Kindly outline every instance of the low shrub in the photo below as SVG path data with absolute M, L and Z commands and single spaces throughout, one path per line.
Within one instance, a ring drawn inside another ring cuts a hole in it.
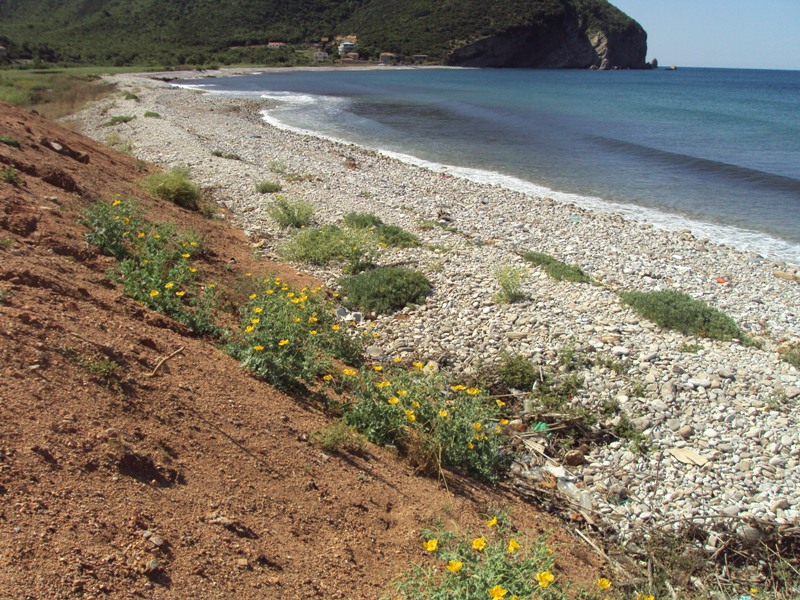
M 125 100 L 132 100 L 138 102 L 140 102 L 140 98 L 135 94 L 131 93 L 126 93 L 124 97 Z
M 161 115 L 157 112 L 151 111 L 147 111 L 143 114 L 145 118 L 153 118 L 160 119 Z
M 278 174 L 283 174 L 287 172 L 287 168 L 286 164 L 281 161 L 276 160 L 274 161 L 270 161 L 268 165 L 269 170 L 273 173 Z
M 310 439 L 319 444 L 323 451 L 330 453 L 335 453 L 345 451 L 357 451 L 362 449 L 366 440 L 351 427 L 341 420 L 337 420 L 332 423 L 323 429 L 312 433 Z
M 510 354 L 505 352 L 501 354 L 501 362 L 497 369 L 497 377 L 502 383 L 510 388 L 521 390 L 530 390 L 535 382 L 539 379 L 540 376 L 538 367 L 528 358 L 521 354 Z
M 312 221 L 314 213 L 314 208 L 312 204 L 304 201 L 293 201 L 279 195 L 267 208 L 267 212 L 276 222 L 280 227 L 285 228 L 290 227 L 299 228 L 308 226 Z
M 700 300 L 693 299 L 688 295 L 673 288 L 659 291 L 647 292 L 632 291 L 620 293 L 621 300 L 642 316 L 664 328 L 676 330 L 688 335 L 696 335 L 713 339 L 724 340 L 739 339 L 744 341 L 748 339 L 732 318 Z
M 122 138 L 118 133 L 112 133 L 104 138 L 104 142 L 109 146 L 120 152 L 131 155 L 132 151 L 132 144 L 130 140 Z
M 113 256 L 121 260 L 129 254 L 136 243 L 138 233 L 143 231 L 145 227 L 145 222 L 142 217 L 141 211 L 135 201 L 117 198 L 111 202 L 96 202 L 83 211 L 79 221 L 89 229 L 85 236 L 88 243 L 98 248 L 102 254 Z
M 176 167 L 165 173 L 158 173 L 143 179 L 143 186 L 149 192 L 160 198 L 174 203 L 189 210 L 198 210 L 199 206 L 198 202 L 201 196 L 200 188 L 190 179 L 188 168 L 183 167 Z
M 115 116 L 109 119 L 109 120 L 102 124 L 102 126 L 113 126 L 124 123 L 128 123 L 136 118 L 135 116 L 123 115 L 118 115 L 120 116 Z
M 280 252 L 286 259 L 321 266 L 336 262 L 343 263 L 343 270 L 348 273 L 356 273 L 374 264 L 377 257 L 377 251 L 373 239 L 368 234 L 357 231 L 343 229 L 334 225 L 327 225 L 317 228 L 308 228 L 298 232 L 280 248 Z
M 21 185 L 23 181 L 16 169 L 12 166 L 13 167 L 4 167 L 0 172 L 0 180 L 12 185 L 17 186 Z
M 371 213 L 364 213 L 350 212 L 343 217 L 343 224 L 348 227 L 355 229 L 363 229 L 376 228 L 384 224 L 378 216 Z
M 240 338 L 232 347 L 232 352 L 254 375 L 284 389 L 296 387 L 298 379 L 308 381 L 330 369 L 333 358 L 352 364 L 360 364 L 362 350 L 360 336 L 352 335 L 347 327 L 340 324 L 334 313 L 334 306 L 326 301 L 318 288 L 297 290 L 285 284 L 278 278 L 265 279 L 259 292 L 252 293 L 247 304 L 241 310 L 242 317 Z
M 800 348 L 797 347 L 793 347 L 781 353 L 780 356 L 783 361 L 793 366 L 800 371 Z
M 550 277 L 559 281 L 568 281 L 578 283 L 588 283 L 593 280 L 577 266 L 568 264 L 558 260 L 551 256 L 543 253 L 533 252 L 526 252 L 521 256 L 524 260 L 538 266 L 542 266 Z
M 389 247 L 400 248 L 406 248 L 417 247 L 421 244 L 418 237 L 406 231 L 399 226 L 391 225 L 381 225 L 374 232 L 378 239 L 379 243 Z
M 443 373 L 424 373 L 422 363 L 416 363 L 412 370 L 403 369 L 375 371 L 346 369 L 342 374 L 342 383 L 349 388 L 355 400 L 345 414 L 345 420 L 375 444 L 394 444 L 420 471 L 431 474 L 443 467 L 456 467 L 484 481 L 496 481 L 506 471 L 509 455 L 500 451 L 505 437 L 501 434 L 508 421 L 502 418 L 500 405 L 490 399 L 483 390 L 450 384 Z
M 261 194 L 276 193 L 281 191 L 282 187 L 280 183 L 271 181 L 260 181 L 255 185 L 256 192 Z
M 422 302 L 431 289 L 430 281 L 421 273 L 411 269 L 399 267 L 381 267 L 340 279 L 339 284 L 344 293 L 346 304 L 381 314 L 401 309 L 409 304 Z
M 20 148 L 20 143 L 15 138 L 5 135 L 0 135 L 0 143 L 16 148 Z
M 495 273 L 501 290 L 495 296 L 495 301 L 505 304 L 509 304 L 519 302 L 523 300 L 527 297 L 523 290 L 523 286 L 529 275 L 528 270 L 522 267 L 516 267 L 512 265 L 502 265 L 496 269 Z
M 213 156 L 227 159 L 240 161 L 241 157 L 237 154 L 233 153 L 225 153 L 219 150 L 213 150 L 211 153 Z

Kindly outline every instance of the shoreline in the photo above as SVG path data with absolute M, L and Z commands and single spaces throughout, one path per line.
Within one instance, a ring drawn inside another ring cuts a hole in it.
M 121 88 L 138 94 L 140 102 L 118 98 L 112 113 L 134 115 L 137 119 L 113 129 L 100 126 L 107 118 L 96 105 L 77 117 L 88 135 L 101 139 L 113 132 L 131 141 L 134 155 L 164 166 L 188 165 L 196 181 L 207 188 L 269 257 L 287 236 L 264 211 L 269 199 L 254 192 L 256 181 L 282 178 L 269 169 L 270 162 L 280 161 L 301 180 L 282 181 L 286 197 L 313 202 L 319 224 L 337 223 L 350 211 L 373 212 L 387 222 L 416 233 L 424 242 L 423 248 L 386 252 L 381 263 L 404 263 L 424 271 L 435 287 L 426 304 L 374 319 L 372 356 L 432 360 L 457 372 L 478 373 L 496 363 L 504 351 L 523 354 L 543 366 L 558 365 L 559 355 L 569 349 L 594 358 L 594 365 L 581 372 L 585 384 L 573 400 L 591 410 L 615 401 L 649 440 L 651 453 L 635 454 L 621 441 L 592 450 L 585 465 L 570 470 L 579 488 L 590 493 L 594 511 L 628 540 L 652 524 L 682 519 L 734 529 L 743 522 L 787 528 L 800 522 L 800 415 L 795 408 L 800 396 L 800 373 L 777 357 L 779 345 L 800 340 L 800 284 L 773 276 L 775 263 L 702 240 L 684 232 L 667 232 L 624 218 L 431 171 L 367 149 L 274 128 L 259 118 L 259 104 L 180 89 L 147 76 L 114 75 Z M 673 286 L 730 314 L 744 330 L 762 340 L 764 349 L 749 348 L 737 343 L 700 340 L 657 328 L 620 304 L 613 289 L 650 290 Z M 607 288 L 555 281 L 533 266 L 524 289 L 529 298 L 520 304 L 498 305 L 491 298 L 499 288 L 493 271 L 501 264 L 523 265 L 517 253 L 528 250 L 548 253 L 568 263 L 576 263 Z M 709 460 L 706 467 L 689 467 L 671 457 L 669 449 L 687 447 Z M 333 287 L 339 274 L 334 268 L 315 269 L 301 266 Z M 450 229 L 421 225 L 438 221 L 443 214 L 450 215 Z M 214 157 L 211 150 L 238 154 L 240 161 Z M 620 373 L 604 365 L 612 360 L 624 365 Z M 146 110 L 161 113 L 161 119 L 142 118 Z M 630 502 L 619 502 L 621 486 Z

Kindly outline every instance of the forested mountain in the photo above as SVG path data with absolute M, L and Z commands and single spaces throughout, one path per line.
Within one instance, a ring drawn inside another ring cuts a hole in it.
M 236 61 L 253 57 L 256 46 L 264 57 L 267 52 L 289 54 L 288 50 L 263 49 L 266 42 L 285 42 L 292 45 L 318 44 L 323 37 L 357 35 L 359 52 L 373 56 L 382 51 L 406 54 L 425 54 L 437 62 L 483 66 L 608 67 L 643 67 L 646 56 L 646 34 L 640 25 L 604 0 L 358 0 L 0 0 L 0 44 L 8 47 L 7 57 L 18 55 L 53 62 L 73 62 L 103 64 L 170 64 Z

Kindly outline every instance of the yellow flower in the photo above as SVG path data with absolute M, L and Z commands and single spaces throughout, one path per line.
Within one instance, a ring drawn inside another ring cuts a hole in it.
M 335 324 L 331 326 L 331 329 L 334 331 L 338 331 L 340 328 L 341 327 L 337 324 Z
M 148 294 L 152 297 L 155 297 L 159 295 L 160 292 L 157 290 L 151 290 L 150 294 Z
M 472 387 L 474 388 L 469 388 L 466 390 L 467 394 L 472 395 L 476 395 L 480 393 L 480 389 L 476 388 Z
M 502 429 L 499 425 L 496 425 L 493 429 L 493 433 L 495 434 L 499 434 L 501 433 Z
M 318 322 L 318 320 L 317 318 L 313 316 L 308 318 L 308 323 L 310 324 L 314 324 Z
M 407 390 L 403 389 L 399 389 L 396 393 L 400 396 L 405 396 L 408 394 Z
M 288 344 L 289 343 L 288 339 L 283 339 L 278 342 L 279 347 L 280 346 L 284 346 Z
M 254 326 L 255 325 L 260 323 L 260 318 L 253 318 L 252 320 L 251 318 L 251 322 Z
M 482 536 L 478 538 L 477 538 L 472 541 L 472 548 L 478 551 L 482 551 L 485 547 L 486 546 L 486 542 L 485 538 Z
M 398 363 L 402 362 L 402 358 L 399 356 L 397 356 L 393 358 L 393 362 Z
M 610 580 L 606 578 L 599 578 L 597 582 L 598 587 L 599 587 L 604 590 L 609 588 L 612 584 Z
M 216 284 L 212 283 L 209 283 L 208 286 L 209 289 L 212 289 L 216 287 Z
M 438 415 L 443 418 L 448 416 L 449 414 L 448 410 L 443 409 L 443 410 L 438 411 Z
M 114 200 L 112 204 L 113 207 L 115 207 L 121 204 L 121 201 L 119 200 Z
M 261 307 L 255 307 L 253 310 L 253 311 L 255 314 L 259 314 L 263 312 L 263 308 Z
M 175 286 L 173 282 L 169 282 L 164 285 L 165 289 L 170 289 Z
M 521 549 L 521 547 L 519 543 L 513 538 L 512 537 L 509 541 L 508 547 L 508 551 L 511 555 L 512 554 L 516 551 Z
M 179 297 L 180 297 L 184 296 L 186 292 L 184 291 L 179 291 L 174 294 Z
M 419 402 L 415 400 L 416 401 L 412 401 L 412 407 L 417 408 L 421 407 Z
M 412 363 L 413 367 L 414 367 L 418 369 L 422 369 L 424 366 L 424 364 L 423 363 L 419 361 L 416 361 Z
M 190 244 L 190 246 L 197 246 L 197 242 L 195 241 L 191 241 Z
M 507 404 L 503 401 L 499 399 L 496 399 L 496 404 L 500 407 L 502 407 L 506 405 Z
M 309 333 L 309 335 L 313 335 L 311 336 L 317 335 L 317 330 L 310 330 Z
M 244 276 L 247 277 L 251 277 L 251 273 L 248 272 L 247 274 L 246 272 Z
M 264 350 L 264 346 L 260 345 L 257 345 L 252 348 L 257 351 L 262 351 Z
M 296 323 L 300 323 L 301 321 L 302 320 L 298 317 L 297 317 L 293 319 L 293 322 Z
M 346 376 L 355 376 L 357 373 L 357 371 L 351 368 L 346 368 L 341 372 Z
M 481 431 L 482 427 L 482 425 L 480 422 L 476 422 L 472 424 L 473 429 L 474 429 L 477 431 Z
M 137 234 L 137 238 L 141 238 L 145 237 L 145 233 L 144 232 L 140 232 Z
M 405 410 L 405 414 L 408 421 L 412 422 L 416 421 L 416 416 L 412 410 Z
M 270 295 L 274 294 L 274 290 L 270 289 L 271 290 L 267 290 L 266 293 L 268 295 Z
M 374 371 L 379 372 L 383 370 L 383 367 L 380 365 L 374 365 L 373 367 Z
M 293 292 L 289 292 L 285 295 L 289 298 L 293 298 L 295 295 Z
M 548 571 L 543 571 L 545 572 L 538 573 L 537 576 L 538 585 L 543 588 L 547 588 L 555 579 L 553 574 Z
M 157 233 L 156 232 L 153 236 L 154 239 L 160 239 L 160 235 Z
M 502 588 L 499 584 L 488 590 L 488 594 L 494 599 L 501 598 L 505 597 L 508 592 L 505 588 Z
M 340 296 L 339 295 L 337 292 L 334 292 L 332 295 L 332 297 L 336 298 Z
M 460 384 L 458 385 L 451 386 L 451 389 L 456 392 L 465 390 L 467 388 L 463 385 Z
M 491 519 L 486 522 L 487 527 L 493 527 L 497 525 L 497 517 L 495 516 L 494 515 Z
M 446 568 L 452 573 L 455 573 L 459 571 L 463 568 L 463 562 L 456 560 L 450 560 Z
M 373 338 L 379 338 L 380 336 L 380 334 L 376 333 L 374 333 L 372 334 Z
M 190 267 L 189 270 L 191 273 L 196 273 L 197 271 L 197 269 L 193 267 Z
M 391 405 L 395 405 L 399 403 L 401 401 L 395 396 L 393 396 L 389 398 L 387 402 Z
M 301 302 L 300 298 L 292 298 L 291 302 L 294 304 L 299 304 Z
M 184 253 L 180 255 L 186 259 L 190 258 L 191 255 L 188 253 Z
M 256 298 L 257 296 L 257 294 L 253 293 L 254 294 L 249 295 L 249 299 L 252 300 Z
M 323 380 L 328 381 L 329 381 L 333 380 L 333 376 L 331 374 L 327 374 L 323 376 Z
M 470 441 L 467 445 L 468 449 L 472 450 L 473 448 L 474 450 L 474 444 L 471 442 Z
M 509 424 L 509 420 L 507 419 L 502 419 L 499 421 L 500 425 L 504 426 Z
M 390 382 L 386 381 L 382 381 L 376 384 L 376 387 L 380 389 L 388 387 L 390 384 Z
M 245 329 L 245 333 L 251 333 L 253 330 L 254 332 L 254 327 L 252 325 L 248 325 Z
M 437 550 L 438 544 L 438 540 L 434 538 L 423 543 L 424 548 L 429 552 L 434 552 Z

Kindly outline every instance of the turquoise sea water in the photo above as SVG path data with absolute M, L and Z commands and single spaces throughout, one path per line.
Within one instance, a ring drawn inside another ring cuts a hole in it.
M 674 71 L 587 71 L 375 68 L 367 70 L 293 71 L 204 80 L 203 89 L 237 96 L 270 98 L 278 102 L 265 116 L 272 123 L 374 148 L 457 174 L 595 208 L 615 210 L 668 228 L 692 228 L 698 235 L 794 263 L 800 263 L 800 72 L 687 68 Z M 197 86 L 197 80 L 182 83 Z

